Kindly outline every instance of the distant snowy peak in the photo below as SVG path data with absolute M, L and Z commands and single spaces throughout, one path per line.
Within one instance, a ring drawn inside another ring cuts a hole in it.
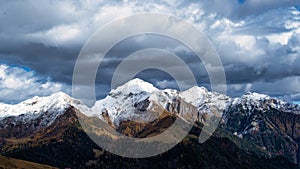
M 69 106 L 69 102 L 71 102 L 71 97 L 66 94 L 62 92 L 59 92 L 46 97 L 37 97 L 37 96 L 14 105 L 5 104 L 1 104 L 0 107 L 0 117 L 11 116 L 17 116 L 23 114 L 37 114 L 43 112 L 51 111 L 52 112 L 60 112 L 62 111 Z
M 264 109 L 268 109 L 272 108 L 277 109 L 284 109 L 287 107 L 291 106 L 291 104 L 285 102 L 279 99 L 270 97 L 270 96 L 262 94 L 257 93 L 247 92 L 239 98 L 236 98 L 232 100 L 231 107 L 235 106 L 236 105 L 243 105 L 244 109 L 250 109 L 254 108 L 263 110 Z
M 263 94 L 261 94 L 253 92 L 247 92 L 240 98 L 248 100 L 255 100 L 257 101 L 265 99 L 269 99 L 270 97 L 270 96 Z
M 232 99 L 231 106 L 237 105 L 240 104 L 254 105 L 259 106 L 260 102 L 264 100 L 269 98 L 269 96 L 262 94 L 255 93 L 249 92 L 247 92 L 240 97 Z
M 282 112 L 285 114 L 293 114 L 297 115 L 300 114 L 300 106 L 295 104 L 288 103 L 276 98 L 271 97 L 267 95 L 255 93 L 248 92 L 239 98 L 232 99 L 232 101 L 228 104 L 227 109 L 223 112 L 223 117 L 225 121 L 233 117 L 240 117 L 244 116 L 248 118 L 249 122 L 252 117 L 255 117 L 260 116 L 256 114 L 264 113 L 267 114 L 271 112 Z M 257 118 L 256 120 L 253 121 L 257 121 Z

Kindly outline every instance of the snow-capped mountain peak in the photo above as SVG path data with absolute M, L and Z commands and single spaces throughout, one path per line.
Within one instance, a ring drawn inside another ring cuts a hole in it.
M 62 102 L 71 102 L 72 100 L 72 98 L 70 96 L 63 92 L 57 92 L 59 93 L 55 93 L 49 96 L 42 97 L 36 96 L 35 96 L 32 98 L 26 100 L 18 104 L 19 105 L 26 105 L 43 104 L 48 103 L 55 100 L 58 100 Z
M 248 100 L 253 100 L 257 101 L 267 99 L 271 98 L 270 97 L 264 94 L 261 94 L 253 92 L 246 92 L 241 98 L 241 99 Z
M 256 93 L 254 92 L 249 92 L 249 91 L 247 92 L 241 96 L 242 97 L 232 99 L 231 103 L 231 107 L 232 106 L 236 105 L 241 104 L 249 108 L 249 110 L 251 106 L 254 106 L 259 107 L 264 100 L 268 100 L 271 99 L 270 96 L 263 94 Z
M 151 93 L 159 90 L 150 83 L 144 81 L 138 78 L 134 78 L 136 79 L 131 80 L 124 84 L 120 86 L 115 89 L 114 89 L 109 93 L 113 93 L 115 94 L 119 93 L 128 94 L 130 93 L 135 94 L 142 92 L 146 92 Z

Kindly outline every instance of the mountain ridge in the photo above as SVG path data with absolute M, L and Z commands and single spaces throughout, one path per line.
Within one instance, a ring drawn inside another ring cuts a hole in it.
M 266 95 L 248 92 L 243 95 L 239 98 L 233 98 L 214 92 L 209 92 L 206 88 L 197 86 L 181 92 L 173 89 L 169 89 L 159 90 L 149 83 L 138 79 L 134 79 L 113 90 L 103 99 L 97 101 L 93 107 L 89 108 L 77 100 L 62 92 L 56 93 L 46 97 L 34 97 L 14 105 L 0 104 L 0 136 L 3 140 L 3 144 L 7 145 L 11 138 L 24 139 L 32 140 L 31 137 L 36 138 L 39 132 L 43 130 L 43 137 L 49 137 L 48 130 L 64 135 L 62 131 L 64 127 L 57 127 L 54 125 L 59 125 L 58 121 L 67 121 L 66 112 L 72 110 L 73 114 L 77 112 L 81 113 L 89 118 L 97 117 L 102 120 L 121 133 L 133 137 L 146 137 L 159 134 L 172 125 L 176 117 L 180 117 L 188 122 L 204 124 L 213 117 L 219 117 L 221 120 L 219 125 L 232 135 L 227 137 L 235 137 L 244 139 L 258 146 L 260 150 L 254 150 L 257 152 L 265 152 L 269 158 L 281 156 L 285 157 L 296 164 L 299 162 L 300 128 L 300 107 Z

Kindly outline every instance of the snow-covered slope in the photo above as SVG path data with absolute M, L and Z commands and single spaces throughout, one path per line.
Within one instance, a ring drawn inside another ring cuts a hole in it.
M 18 104 L 12 105 L 0 103 L 0 117 L 13 116 L 17 116 L 23 114 L 38 114 L 44 112 L 49 111 L 57 113 L 63 112 L 70 104 L 69 103 L 73 102 L 73 101 L 70 96 L 64 93 L 60 92 L 47 97 L 38 97 L 36 96 L 30 99 L 24 101 Z
M 139 103 L 147 99 L 151 96 L 151 94 L 160 91 L 151 84 L 143 81 L 139 79 L 134 79 L 115 89 L 114 89 L 103 99 L 96 102 L 94 106 L 91 109 L 92 114 L 97 115 L 101 118 L 102 114 L 102 113 L 107 112 L 110 118 L 113 122 L 118 123 L 120 118 L 121 119 L 133 118 L 136 114 L 136 108 L 135 104 Z
M 63 114 L 66 110 L 72 106 L 83 112 L 89 109 L 86 106 L 80 103 L 80 101 L 74 99 L 68 95 L 62 92 L 59 92 L 46 97 L 34 97 L 14 105 L 0 103 L 0 124 L 2 124 L 1 120 L 2 121 L 9 117 L 11 118 L 10 123 L 14 124 L 23 123 L 31 123 L 36 121 L 34 120 L 38 120 L 38 126 L 42 126 L 41 127 L 50 125 L 59 115 Z

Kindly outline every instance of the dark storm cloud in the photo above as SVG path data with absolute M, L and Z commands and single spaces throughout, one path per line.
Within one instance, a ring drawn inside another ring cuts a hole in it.
M 74 67 L 80 48 L 69 48 L 71 49 L 66 48 L 46 46 L 42 44 L 29 43 L 13 49 L 4 48 L 6 49 L 0 49 L 0 61 L 4 61 L 8 64 L 15 64 L 19 65 L 26 66 L 34 70 L 39 74 L 44 76 L 48 76 L 52 77 L 54 81 L 59 82 L 68 83 L 66 84 L 71 84 L 72 80 L 72 74 Z
M 75 62 L 82 46 L 88 38 L 100 27 L 117 18 L 140 12 L 156 12 L 172 14 L 188 20 L 207 35 L 217 50 L 224 65 L 228 85 L 230 90 L 230 95 L 240 95 L 248 89 L 273 95 L 290 95 L 292 99 L 297 99 L 297 92 L 300 93 L 300 88 L 296 86 L 289 86 L 284 89 L 280 86 L 285 83 L 297 84 L 295 80 L 300 76 L 299 36 L 300 30 L 299 12 L 289 7 L 300 3 L 295 0 L 268 0 L 264 1 L 252 0 L 246 0 L 242 3 L 233 0 L 226 3 L 220 0 L 194 1 L 176 1 L 172 0 L 160 1 L 143 1 L 133 2 L 109 1 L 97 2 L 83 1 L 45 1 L 41 2 L 33 1 L 0 1 L 0 63 L 5 63 L 9 65 L 18 65 L 22 67 L 28 67 L 36 72 L 37 76 L 50 77 L 53 82 L 65 84 L 70 87 L 72 80 L 72 76 Z M 199 85 L 209 87 L 209 78 L 201 61 L 183 44 L 163 37 L 147 36 L 140 36 L 116 45 L 105 58 L 98 71 L 96 82 L 99 97 L 104 96 L 110 89 L 110 83 L 113 72 L 122 59 L 135 51 L 149 47 L 165 49 L 177 54 L 191 68 L 197 79 Z M 177 86 L 173 79 L 165 73 L 153 70 L 146 70 L 137 75 L 163 88 L 168 86 L 176 89 Z M 94 61 L 90 59 L 87 63 Z
M 296 40 L 296 36 L 293 36 L 286 45 L 282 45 L 278 44 L 273 45 L 267 44 L 267 46 L 261 46 L 264 50 L 265 54 L 261 55 L 259 60 L 255 60 L 253 64 L 249 58 L 249 63 L 238 62 L 234 63 L 234 61 L 224 61 L 227 78 L 228 83 L 251 83 L 257 81 L 274 82 L 283 78 L 287 77 L 300 76 L 300 55 L 299 50 L 294 48 L 297 43 L 298 46 L 299 42 L 297 38 Z
M 77 56 L 84 41 L 80 43 L 70 45 L 57 43 L 49 44 L 46 34 L 38 40 L 30 36 L 37 33 L 53 29 L 58 26 L 71 24 L 78 21 L 81 12 L 76 10 L 76 6 L 79 3 L 73 3 L 69 1 L 47 1 L 39 2 L 28 0 L 30 1 L 0 1 L 0 18 L 1 22 L 0 27 L 0 59 L 1 63 L 6 63 L 12 65 L 26 66 L 35 71 L 38 75 L 51 77 L 53 81 L 71 84 L 72 74 L 75 61 Z
M 26 34 L 46 30 L 53 27 L 57 25 L 65 24 L 69 24 L 77 21 L 78 17 L 74 4 L 70 3 L 66 1 L 49 1 L 37 2 L 32 0 L 26 1 L 22 1 L 19 0 L 15 1 L 0 1 L 0 18 L 1 22 L 0 29 L 1 35 L 0 33 L 1 40 L 8 40 L 17 43 L 27 43 Z

